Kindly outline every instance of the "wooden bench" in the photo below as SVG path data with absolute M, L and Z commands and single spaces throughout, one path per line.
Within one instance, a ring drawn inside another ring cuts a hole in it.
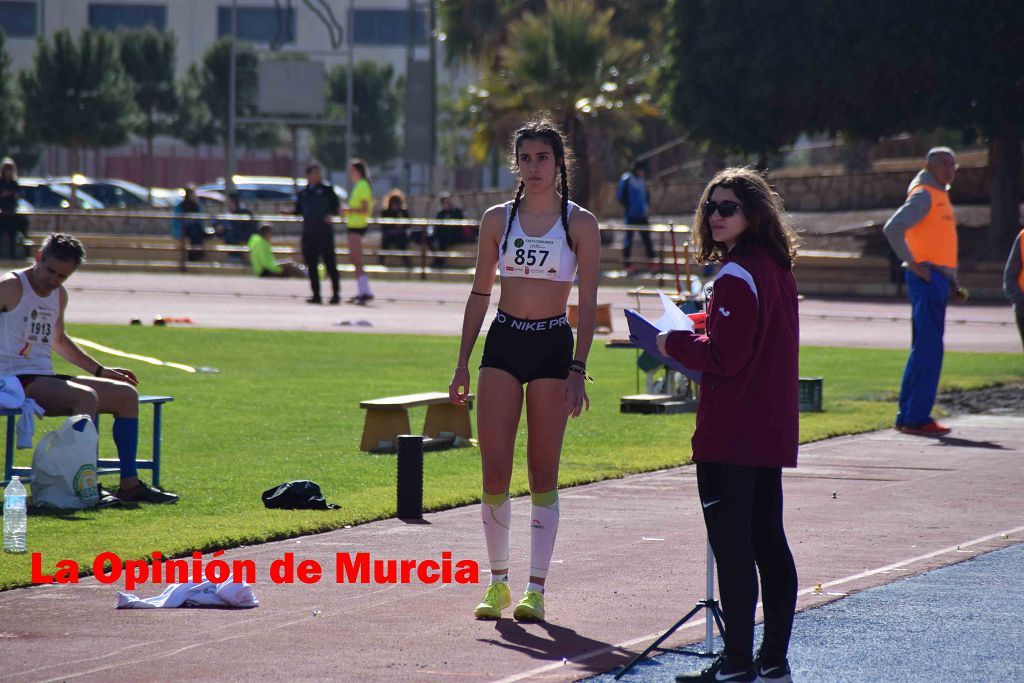
M 611 304 L 607 303 L 598 303 L 596 307 L 595 318 L 595 332 L 603 332 L 608 333 L 613 332 Z M 573 304 L 569 303 L 567 310 L 567 319 L 570 326 L 575 330 L 578 326 L 578 304 Z
M 164 404 L 173 401 L 173 396 L 139 396 L 139 405 L 148 404 L 153 405 L 152 455 L 150 460 L 137 459 L 136 464 L 140 470 L 147 469 L 152 471 L 153 486 L 160 486 L 160 466 L 162 431 L 162 409 Z M 16 418 L 21 414 L 20 410 L 4 409 L 0 411 L 0 416 L 6 416 L 6 426 L 4 484 L 17 474 L 24 481 L 31 481 L 32 467 L 14 467 L 15 440 L 16 436 Z M 98 458 L 97 469 L 99 474 L 119 473 L 119 460 L 115 458 Z M 95 423 L 98 431 L 99 421 L 98 415 Z
M 397 436 L 410 433 L 409 408 L 428 406 L 422 434 L 431 439 L 441 439 L 443 434 L 468 440 L 473 436 L 469 413 L 474 396 L 470 395 L 466 405 L 456 405 L 450 402 L 448 394 L 443 392 L 424 393 L 382 398 L 360 402 L 360 408 L 367 410 L 360 448 L 364 451 L 395 451 L 397 447 Z

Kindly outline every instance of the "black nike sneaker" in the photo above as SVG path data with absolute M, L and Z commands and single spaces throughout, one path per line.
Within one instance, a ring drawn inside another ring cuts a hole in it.
M 764 658 L 759 654 L 754 660 L 754 666 L 759 677 L 759 681 L 766 683 L 792 683 L 791 671 L 787 659 L 780 660 Z
M 720 682 L 739 683 L 755 683 L 759 680 L 757 672 L 752 664 L 741 666 L 731 665 L 724 655 L 720 655 L 709 667 L 702 670 L 688 672 L 676 675 L 675 680 L 679 683 L 716 683 Z

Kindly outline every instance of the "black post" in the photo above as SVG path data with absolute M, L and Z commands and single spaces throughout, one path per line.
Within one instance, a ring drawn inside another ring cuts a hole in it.
M 422 519 L 423 487 L 423 435 L 398 435 L 397 469 L 397 510 L 396 517 L 404 519 Z

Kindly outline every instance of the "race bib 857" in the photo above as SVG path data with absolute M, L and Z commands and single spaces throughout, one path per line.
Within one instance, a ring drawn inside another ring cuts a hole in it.
M 561 259 L 562 238 L 552 239 L 545 237 L 532 237 L 524 235 L 515 238 L 509 244 L 504 255 L 502 270 L 502 275 L 542 279 L 552 279 L 556 277 Z

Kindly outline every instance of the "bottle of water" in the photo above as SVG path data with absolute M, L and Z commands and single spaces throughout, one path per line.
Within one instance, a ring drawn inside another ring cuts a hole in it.
M 7 486 L 4 491 L 3 522 L 3 549 L 7 552 L 26 552 L 27 520 L 27 493 L 18 476 L 14 476 Z

